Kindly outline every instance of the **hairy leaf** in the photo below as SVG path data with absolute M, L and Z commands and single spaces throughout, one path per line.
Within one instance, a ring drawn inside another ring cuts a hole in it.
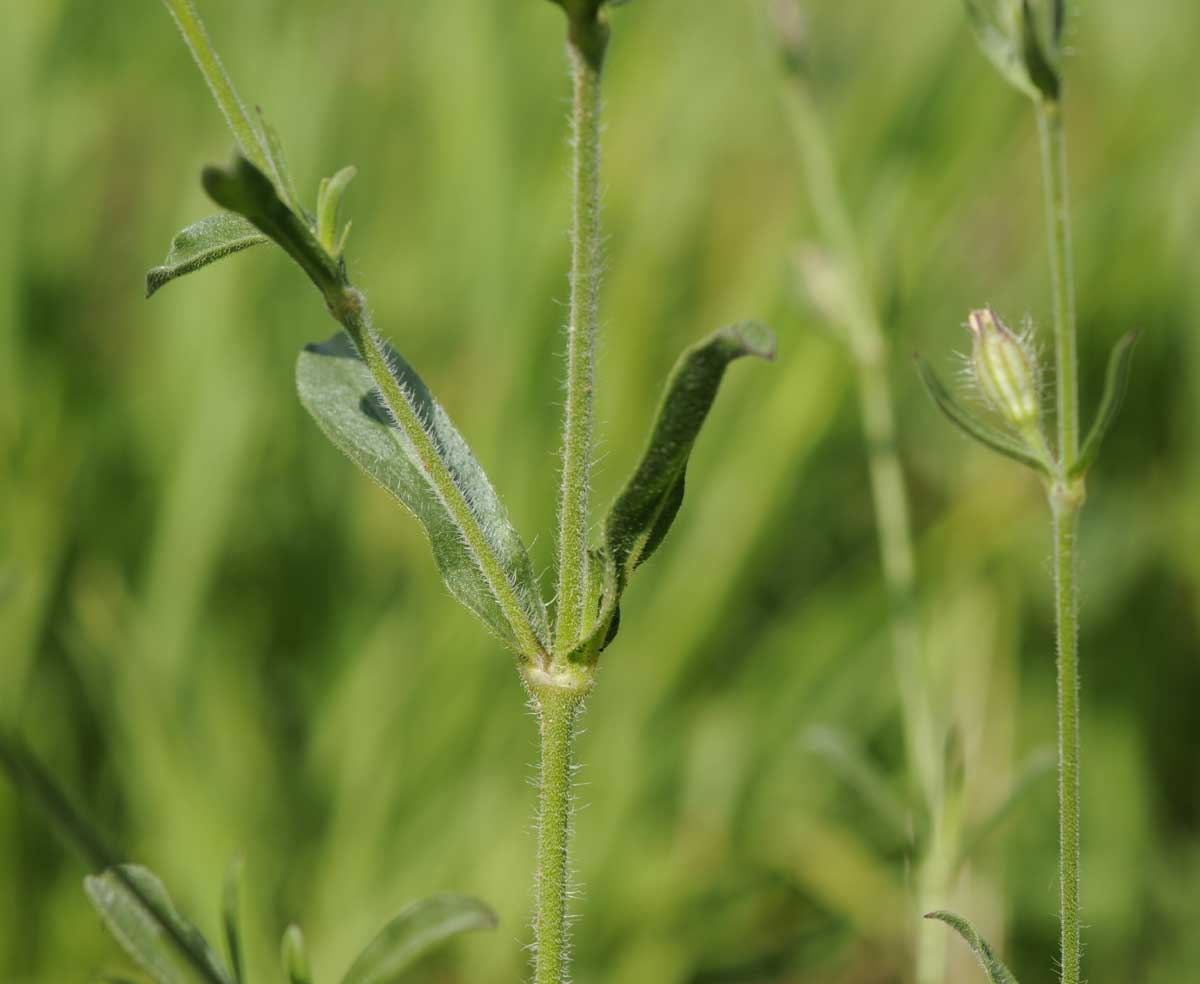
M 263 113 L 261 107 L 256 107 L 258 118 L 258 128 L 261 136 L 260 145 L 271 171 L 275 186 L 281 198 L 294 213 L 307 219 L 287 163 L 281 140 L 276 130 Z
M 1014 439 L 985 423 L 960 404 L 940 380 L 929 365 L 918 355 L 913 355 L 920 377 L 928 393 L 945 416 L 965 433 L 986 446 L 1029 467 L 1045 477 L 1050 475 L 1050 463 Z
M 206 218 L 180 231 L 171 242 L 167 256 L 163 264 L 150 270 L 146 278 L 146 296 L 150 297 L 160 288 L 174 279 L 200 269 L 216 261 L 269 240 L 242 216 L 229 212 L 221 212 Z
M 331 177 L 322 180 L 318 196 L 317 217 L 318 239 L 324 247 L 331 255 L 338 256 L 342 251 L 345 235 L 340 237 L 341 241 L 335 240 L 341 199 L 348 185 L 357 174 L 357 169 L 351 165 L 339 171 Z
M 1119 340 L 1110 354 L 1103 393 L 1095 421 L 1083 444 L 1077 460 L 1071 468 L 1069 477 L 1075 478 L 1085 473 L 1095 461 L 1103 442 L 1115 419 L 1122 403 L 1127 386 L 1133 350 L 1139 336 L 1137 332 L 1130 332 Z
M 971 923 L 956 914 L 942 910 L 927 913 L 925 918 L 940 920 L 955 929 L 970 946 L 980 961 L 992 984 L 1018 984 L 1016 978 L 999 959 L 984 939 L 980 936 Z
M 572 658 L 590 660 L 611 641 L 620 598 L 633 571 L 654 554 L 671 527 L 683 500 L 688 462 L 696 439 L 711 408 L 729 363 L 748 354 L 771 361 L 775 353 L 775 338 L 769 329 L 755 322 L 742 322 L 718 331 L 685 351 L 677 362 L 667 382 L 648 444 L 637 467 L 611 508 L 604 526 L 604 575 L 599 618 Z
M 251 162 L 238 155 L 229 167 L 209 166 L 202 173 L 202 182 L 207 193 L 220 206 L 243 216 L 264 234 L 278 244 L 301 266 L 316 285 L 327 297 L 338 291 L 346 282 L 341 266 L 321 245 L 305 219 L 294 212 L 280 197 L 272 180 Z
M 124 865 L 85 879 L 85 891 L 112 934 L 129 955 L 141 965 L 158 984 L 188 984 L 199 979 L 214 984 L 233 984 L 218 957 L 198 930 L 178 913 L 161 881 L 148 870 L 137 865 Z
M 478 616 L 514 650 L 521 651 L 520 643 L 485 579 L 411 442 L 390 418 L 371 375 L 347 334 L 340 332 L 324 343 L 308 346 L 298 358 L 297 382 L 300 399 L 330 440 L 374 480 L 411 511 L 426 530 L 437 563 L 452 594 Z M 543 641 L 549 637 L 548 622 L 530 560 L 523 544 L 477 460 L 440 405 L 434 401 L 423 381 L 400 355 L 387 346 L 387 354 L 392 374 L 419 414 L 443 462 L 468 503 L 533 628 Z
M 485 904 L 471 897 L 451 894 L 443 894 L 420 900 L 409 905 L 388 923 L 362 952 L 342 979 L 342 984 L 394 984 L 408 967 L 431 949 L 451 937 L 474 930 L 495 928 L 497 917 Z

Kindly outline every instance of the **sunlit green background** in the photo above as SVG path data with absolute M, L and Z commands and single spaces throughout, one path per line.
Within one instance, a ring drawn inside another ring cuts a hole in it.
M 318 297 L 279 251 L 257 250 L 142 299 L 142 279 L 177 229 L 210 212 L 196 178 L 232 141 L 160 3 L 20 0 L 4 7 L 0 61 L 0 722 L 18 726 L 98 824 L 167 880 L 182 908 L 216 936 L 219 885 L 228 858 L 245 853 L 252 980 L 279 981 L 275 944 L 289 920 L 305 926 L 319 983 L 330 984 L 383 920 L 412 898 L 444 889 L 477 893 L 499 911 L 501 929 L 460 940 L 416 969 L 413 982 L 514 982 L 526 972 L 536 731 L 511 661 L 443 590 L 418 527 L 329 446 L 294 398 L 292 367 L 298 347 L 333 330 Z M 610 984 L 905 981 L 914 926 L 911 849 L 810 742 L 818 727 L 861 749 L 901 798 L 908 786 L 851 362 L 795 283 L 789 256 L 814 230 L 760 0 L 639 0 L 614 15 L 605 142 L 607 258 L 597 415 L 603 426 L 596 501 L 609 500 L 639 451 L 662 377 L 683 345 L 728 320 L 757 315 L 778 329 L 778 363 L 735 366 L 696 454 L 680 524 L 628 594 L 621 639 L 606 655 L 580 747 L 576 980 Z M 1129 327 L 1144 329 L 1125 410 L 1094 475 L 1083 525 L 1086 971 L 1095 982 L 1194 981 L 1200 961 L 1200 274 L 1200 126 L 1196 97 L 1200 5 L 1084 3 L 1071 25 L 1069 134 L 1077 237 L 1084 405 L 1095 405 L 1108 347 Z M 543 0 L 204 0 L 199 7 L 240 89 L 278 124 L 302 188 L 352 162 L 350 265 L 389 337 L 423 373 L 485 464 L 542 569 L 551 568 L 567 251 L 567 109 L 561 15 Z M 1047 515 L 1036 480 L 954 434 L 920 392 L 907 355 L 918 347 L 951 374 L 971 305 L 1050 320 L 1036 138 L 1032 115 L 973 48 L 958 3 L 810 3 L 811 66 L 892 348 L 902 453 L 916 518 L 929 688 L 964 740 L 968 825 L 988 817 L 1028 756 L 1054 740 L 1054 688 Z M 34 810 L 0 781 L 0 979 L 7 984 L 84 982 L 125 965 L 79 888 L 85 869 Z M 1047 775 L 981 843 L 945 902 L 974 916 L 1025 981 L 1050 981 L 1057 937 L 1055 792 Z M 983 980 L 950 934 L 951 982 Z

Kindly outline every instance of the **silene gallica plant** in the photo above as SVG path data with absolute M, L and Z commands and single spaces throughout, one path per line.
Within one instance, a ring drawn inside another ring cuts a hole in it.
M 339 204 L 356 171 L 348 166 L 321 182 L 313 209 L 306 207 L 288 172 L 278 135 L 262 116 L 248 114 L 208 37 L 191 0 L 164 0 L 236 139 L 237 153 L 231 165 L 203 169 L 202 185 L 221 210 L 177 234 L 164 263 L 147 274 L 148 296 L 175 279 L 248 248 L 270 242 L 282 248 L 313 282 L 339 329 L 330 339 L 304 348 L 295 367 L 299 399 L 333 443 L 415 516 L 428 537 L 436 563 L 449 590 L 512 652 L 540 726 L 541 744 L 533 972 L 534 984 L 557 984 L 567 979 L 569 872 L 574 740 L 579 715 L 595 681 L 598 660 L 617 635 L 624 591 L 633 573 L 660 546 L 682 503 L 689 455 L 729 364 L 744 355 L 773 359 L 775 339 L 764 326 L 747 321 L 720 330 L 685 350 L 669 376 L 642 456 L 602 522 L 600 541 L 592 541 L 593 391 L 601 271 L 600 182 L 601 82 L 614 0 L 554 0 L 567 18 L 567 50 L 573 87 L 573 217 L 561 484 L 558 502 L 556 591 L 552 603 L 545 600 L 525 547 L 478 461 L 415 369 L 374 329 L 366 297 L 349 279 L 345 257 L 349 224 L 341 225 Z M 227 965 L 173 908 L 160 883 L 141 868 L 116 865 L 32 759 L 4 745 L 8 769 L 71 830 L 91 861 L 108 870 L 88 882 L 89 893 L 118 940 L 156 981 L 167 984 L 199 979 L 212 984 L 243 984 L 235 907 L 236 881 L 226 893 Z M 434 897 L 405 912 L 382 932 L 343 978 L 343 984 L 388 984 L 427 946 L 456 932 L 489 924 L 491 915 L 480 903 L 460 897 Z M 308 984 L 310 977 L 299 931 L 291 928 L 284 938 L 284 962 L 291 984 Z
M 965 0 L 968 15 L 982 50 L 1009 83 L 1032 100 L 1039 126 L 1054 315 L 1055 441 L 1050 441 L 1043 424 L 1042 379 L 1032 328 L 1014 334 L 991 307 L 973 311 L 966 322 L 973 342 L 968 364 L 976 393 L 988 411 L 984 417 L 960 402 L 919 357 L 917 361 L 922 380 L 939 407 L 964 433 L 1035 471 L 1045 486 L 1053 523 L 1058 705 L 1061 979 L 1064 984 L 1081 982 L 1080 834 L 1080 691 L 1078 637 L 1079 594 L 1077 529 L 1086 494 L 1086 477 L 1114 420 L 1125 390 L 1136 334 L 1128 334 L 1117 343 L 1110 356 L 1103 393 L 1092 427 L 1081 440 L 1079 405 L 1075 305 L 1063 116 L 1063 55 L 1067 13 L 1065 0 Z M 953 926 L 975 950 L 993 984 L 1015 984 L 1015 978 L 969 922 L 954 913 L 939 910 L 928 914 Z

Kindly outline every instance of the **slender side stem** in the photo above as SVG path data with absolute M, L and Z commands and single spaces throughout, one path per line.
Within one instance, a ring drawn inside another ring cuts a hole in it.
M 569 953 L 569 928 L 568 911 L 569 883 L 568 851 L 571 823 L 572 746 L 578 717 L 584 699 L 581 693 L 553 687 L 541 687 L 533 691 L 538 710 L 541 734 L 541 760 L 535 917 L 534 922 L 535 945 L 534 984 L 561 984 L 568 979 Z
M 1061 970 L 1063 984 L 1079 984 L 1081 976 L 1080 895 L 1080 747 L 1078 644 L 1077 532 L 1079 508 L 1078 501 L 1051 499 L 1054 509 L 1055 573 L 1058 665 L 1057 672 L 1059 735 L 1059 778 Z
M 1054 299 L 1057 400 L 1058 453 L 1063 472 L 1068 474 L 1078 455 L 1079 433 L 1078 386 L 1074 277 L 1069 220 L 1065 142 L 1061 104 L 1043 98 L 1037 104 L 1048 232 L 1050 267 Z
M 354 342 L 398 425 L 415 447 L 423 463 L 430 484 L 452 517 L 485 578 L 494 597 L 510 623 L 521 647 L 522 657 L 539 665 L 545 660 L 545 648 L 519 599 L 500 562 L 492 550 L 469 503 L 443 461 L 421 419 L 391 372 L 383 344 L 372 328 L 360 293 L 347 287 L 340 298 L 334 298 L 342 304 L 338 309 L 330 305 Z
M 569 322 L 567 328 L 567 376 L 559 515 L 557 617 L 556 638 L 559 655 L 570 652 L 584 628 L 588 577 L 589 498 L 593 443 L 593 400 L 595 340 L 598 324 L 598 301 L 601 270 L 600 211 L 600 127 L 603 48 L 587 53 L 574 40 L 568 45 L 573 79 L 573 164 L 574 192 Z
M 844 270 L 847 292 L 840 318 L 855 365 L 882 570 L 890 601 L 893 657 L 908 767 L 925 805 L 930 825 L 928 844 L 917 862 L 917 907 L 923 912 L 943 906 L 954 874 L 945 859 L 956 853 L 956 825 L 945 823 L 941 758 L 922 663 L 922 642 L 917 608 L 915 563 L 908 498 L 898 452 L 895 413 L 886 357 L 888 345 L 869 297 L 856 235 L 840 185 L 828 134 L 805 80 L 795 77 L 789 87 L 791 115 L 809 197 L 824 241 Z M 936 927 L 922 922 L 916 933 L 915 966 L 916 984 L 940 984 L 945 974 L 946 940 Z
M 262 138 L 240 99 L 234 86 L 212 44 L 191 0 L 164 0 L 164 4 L 173 17 L 210 89 L 237 140 L 243 154 L 262 171 L 273 174 L 273 169 L 262 146 Z

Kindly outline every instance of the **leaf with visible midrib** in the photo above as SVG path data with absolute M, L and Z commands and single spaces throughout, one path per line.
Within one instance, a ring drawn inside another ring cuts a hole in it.
M 1018 984 L 1017 980 L 968 920 L 952 912 L 940 910 L 926 914 L 925 918 L 942 921 L 959 933 L 972 949 L 986 972 L 991 984 Z
M 711 408 L 729 363 L 748 354 L 771 361 L 775 353 L 775 339 L 769 328 L 754 322 L 743 322 L 721 329 L 685 351 L 675 365 L 665 387 L 648 444 L 635 470 L 611 508 L 605 523 L 603 559 L 605 568 L 598 620 L 575 654 L 577 658 L 590 659 L 612 640 L 621 595 L 633 571 L 656 551 L 672 525 L 683 501 L 688 463 L 695 441 Z
M 267 242 L 268 238 L 242 216 L 229 212 L 219 212 L 181 230 L 171 242 L 167 256 L 163 264 L 150 270 L 146 278 L 146 296 L 150 297 L 164 285 L 181 276 L 191 273 L 219 260 L 253 246 Z
M 136 865 L 121 865 L 121 875 L 113 869 L 85 879 L 85 890 L 109 930 L 124 949 L 159 984 L 189 984 L 201 980 L 214 984 L 230 984 L 229 978 L 220 961 L 199 930 L 178 913 L 161 881 L 147 869 Z M 122 878 L 122 874 L 137 890 L 136 895 Z
M 441 942 L 468 931 L 494 928 L 497 924 L 496 916 L 485 904 L 468 896 L 445 894 L 430 897 L 410 904 L 387 924 L 356 959 L 342 980 L 341 984 L 394 984 L 402 973 L 418 959 Z
M 297 361 L 297 385 L 301 401 L 331 441 L 373 479 L 410 510 L 426 530 L 437 564 L 450 591 L 513 649 L 520 652 L 520 644 L 448 510 L 426 476 L 420 458 L 402 431 L 391 421 L 370 372 L 344 331 L 325 342 L 307 346 Z M 534 629 L 544 641 L 549 636 L 548 621 L 527 551 L 481 467 L 443 409 L 433 399 L 423 381 L 405 360 L 388 346 L 388 357 L 394 378 L 409 395 L 445 465 L 462 492 Z

